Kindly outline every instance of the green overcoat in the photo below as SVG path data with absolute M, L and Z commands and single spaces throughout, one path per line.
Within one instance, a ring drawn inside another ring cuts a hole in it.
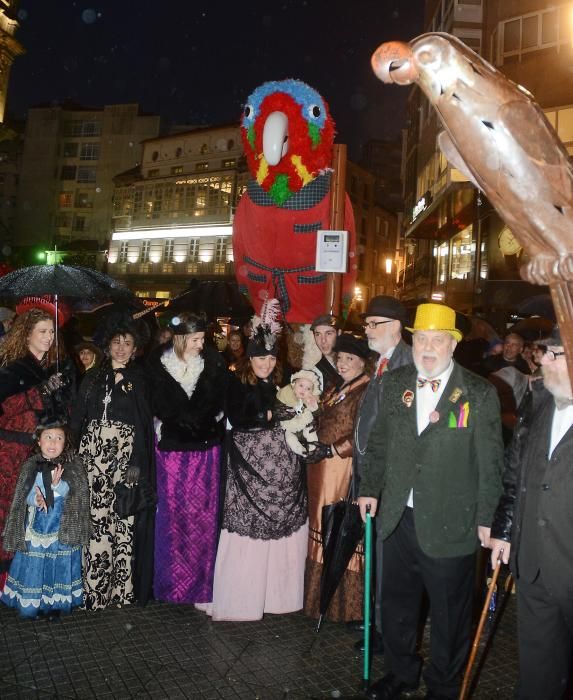
M 478 545 L 477 525 L 490 526 L 501 492 L 501 476 L 503 464 L 503 451 L 499 402 L 494 387 L 486 380 L 454 363 L 454 368 L 427 428 L 418 436 L 416 410 L 416 392 L 417 370 L 412 364 L 387 373 L 383 377 L 383 405 L 370 435 L 365 456 L 360 495 L 379 498 L 378 512 L 383 540 L 396 528 L 406 505 L 409 493 L 413 489 L 415 526 L 418 541 L 423 551 L 431 557 L 451 557 L 472 554 Z

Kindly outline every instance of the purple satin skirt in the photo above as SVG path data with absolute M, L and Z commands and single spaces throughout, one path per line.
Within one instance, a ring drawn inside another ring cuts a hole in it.
M 220 446 L 215 446 L 205 451 L 189 452 L 171 452 L 156 450 L 158 503 L 156 520 L 155 549 L 154 599 L 176 603 L 207 603 L 212 601 L 213 574 L 216 555 L 220 472 Z

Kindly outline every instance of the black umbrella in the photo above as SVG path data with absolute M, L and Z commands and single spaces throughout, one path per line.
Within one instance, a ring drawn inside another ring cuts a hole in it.
M 333 596 L 363 535 L 364 526 L 358 505 L 346 500 L 342 500 L 335 503 L 324 506 L 322 512 L 323 564 L 320 587 L 319 618 L 316 631 L 319 631 Z
M 522 336 L 525 340 L 532 341 L 538 341 L 551 335 L 552 330 L 554 326 L 554 320 L 535 316 L 520 320 L 511 327 L 508 332 L 513 332 Z
M 167 312 L 172 313 L 177 313 L 185 311 L 196 313 L 204 313 L 208 319 L 214 319 L 218 317 L 231 317 L 247 318 L 253 315 L 253 308 L 245 295 L 240 292 L 236 283 L 220 281 L 194 281 L 188 291 L 184 292 L 167 304 Z
M 133 298 L 133 294 L 125 287 L 111 277 L 95 270 L 83 267 L 57 264 L 32 266 L 15 270 L 0 278 L 0 297 L 9 298 L 16 298 L 28 296 L 42 296 L 49 295 L 53 297 L 55 305 L 56 353 L 58 358 L 58 305 L 59 297 L 95 300 L 104 300 L 119 301 Z
M 516 308 L 517 312 L 520 316 L 540 316 L 555 322 L 556 316 L 551 295 L 548 293 L 529 297 L 520 302 Z

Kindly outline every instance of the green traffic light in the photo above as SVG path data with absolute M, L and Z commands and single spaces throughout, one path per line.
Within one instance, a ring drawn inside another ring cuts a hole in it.
M 40 251 L 36 253 L 36 258 L 39 260 L 44 260 L 46 259 L 46 255 L 45 251 Z

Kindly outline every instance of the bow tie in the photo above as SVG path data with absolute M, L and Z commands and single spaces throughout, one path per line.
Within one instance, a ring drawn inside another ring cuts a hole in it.
M 422 388 L 426 385 L 429 384 L 433 392 L 437 392 L 441 383 L 441 379 L 428 379 L 419 377 L 417 381 L 418 388 Z

